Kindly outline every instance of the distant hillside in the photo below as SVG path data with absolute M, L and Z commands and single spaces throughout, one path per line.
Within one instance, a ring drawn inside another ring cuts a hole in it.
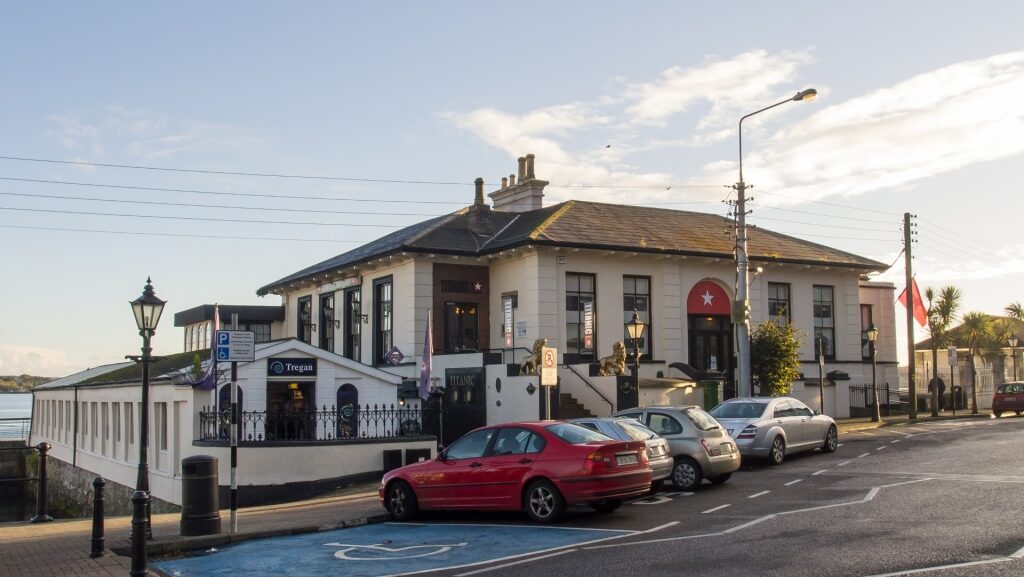
M 27 392 L 37 385 L 45 383 L 54 380 L 54 378 L 48 377 L 43 377 L 27 375 L 23 374 L 18 376 L 0 376 L 0 392 L 6 391 Z

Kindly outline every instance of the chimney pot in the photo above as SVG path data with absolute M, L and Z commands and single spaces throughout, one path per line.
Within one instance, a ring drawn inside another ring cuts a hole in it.
M 534 163 L 535 158 L 534 154 L 526 154 L 526 179 L 531 180 L 535 178 Z
M 509 185 L 513 187 L 516 183 L 516 175 L 514 174 L 510 174 L 509 179 Z
M 506 177 L 502 177 L 501 182 L 501 187 L 502 189 L 507 188 L 508 184 L 508 178 Z
M 520 157 L 516 160 L 518 161 L 518 178 L 520 182 L 526 179 L 526 157 Z
M 475 181 L 475 192 L 474 205 L 479 206 L 484 204 L 483 196 L 484 180 L 478 177 Z

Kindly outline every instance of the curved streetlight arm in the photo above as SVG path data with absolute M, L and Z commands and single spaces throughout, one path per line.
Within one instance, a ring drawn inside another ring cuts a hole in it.
M 816 90 L 812 88 L 799 92 L 793 97 L 786 99 L 753 112 L 741 117 L 738 126 L 739 156 L 739 175 L 741 183 L 744 180 L 743 176 L 742 159 L 742 124 L 744 120 L 750 117 L 792 101 L 796 101 L 811 100 L 815 98 L 817 94 Z

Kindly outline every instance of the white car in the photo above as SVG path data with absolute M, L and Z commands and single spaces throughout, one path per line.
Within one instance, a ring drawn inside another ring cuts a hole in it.
M 834 419 L 811 409 L 797 399 L 789 397 L 747 397 L 727 400 L 711 410 L 710 414 L 724 426 L 735 441 L 741 455 L 764 458 L 777 465 L 782 463 L 787 453 L 820 449 L 824 452 L 834 452 L 838 445 L 838 432 Z

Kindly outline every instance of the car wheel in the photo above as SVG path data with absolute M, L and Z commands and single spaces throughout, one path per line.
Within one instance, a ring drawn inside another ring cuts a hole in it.
M 406 521 L 415 517 L 418 513 L 418 503 L 415 494 L 410 486 L 405 482 L 400 480 L 392 483 L 389 487 L 387 493 L 387 508 L 393 520 L 400 521 Z
M 525 498 L 525 508 L 527 513 L 532 520 L 542 523 L 550 523 L 556 521 L 565 513 L 565 502 L 559 491 L 549 480 L 539 480 L 530 484 L 527 490 Z
M 719 485 L 723 484 L 728 481 L 731 477 L 731 473 L 727 473 L 719 476 L 711 477 L 709 480 L 712 484 Z
M 786 446 L 785 442 L 781 436 L 776 436 L 773 441 L 769 453 L 769 460 L 772 465 L 778 465 L 784 462 Z
M 608 499 L 600 501 L 594 502 L 590 504 L 591 508 L 598 513 L 607 514 L 605 513 L 610 513 L 616 510 L 622 505 L 622 501 L 618 499 Z
M 675 486 L 682 491 L 693 491 L 700 487 L 703 477 L 700 465 L 695 461 L 689 458 L 682 458 L 675 465 L 672 472 L 671 478 Z
M 825 440 L 822 448 L 822 452 L 831 453 L 837 450 L 838 444 L 838 437 L 837 428 L 834 426 L 830 426 L 826 434 Z

